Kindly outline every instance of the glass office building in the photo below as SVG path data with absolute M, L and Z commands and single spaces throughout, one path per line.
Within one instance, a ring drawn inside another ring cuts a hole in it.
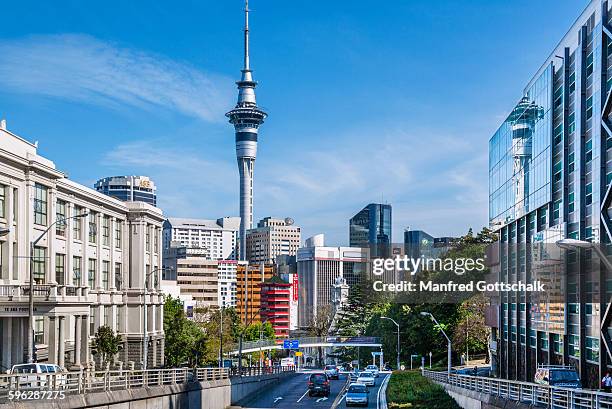
M 490 268 L 501 282 L 527 281 L 536 274 L 543 274 L 553 286 L 545 303 L 537 302 L 523 294 L 502 292 L 495 296 L 487 320 L 492 329 L 491 350 L 495 372 L 502 378 L 532 381 L 537 366 L 543 364 L 571 365 L 578 369 L 585 387 L 598 387 L 602 375 L 612 367 L 612 348 L 608 348 L 612 328 L 607 310 L 612 291 L 612 275 L 593 254 L 592 248 L 570 252 L 559 258 L 560 266 L 534 261 L 533 246 L 545 242 L 550 252 L 558 239 L 567 238 L 607 245 L 612 242 L 611 204 L 612 194 L 612 97 L 612 15 L 607 1 L 592 0 L 525 88 L 507 118 L 489 140 L 489 224 L 500 236 Z
M 440 257 L 446 253 L 451 249 L 455 239 L 451 237 L 434 237 L 424 231 L 418 230 L 404 230 L 404 247 L 405 255 L 411 258 L 416 259 L 421 257 L 430 258 L 435 258 Z
M 349 220 L 349 237 L 350 247 L 370 247 L 372 256 L 386 257 L 385 253 L 389 251 L 392 238 L 392 207 L 388 204 L 384 204 L 370 203 Z
M 115 176 L 101 179 L 96 182 L 94 186 L 97 191 L 123 201 L 138 201 L 147 203 L 155 206 L 157 205 L 156 188 L 155 184 L 149 177 L 143 176 Z

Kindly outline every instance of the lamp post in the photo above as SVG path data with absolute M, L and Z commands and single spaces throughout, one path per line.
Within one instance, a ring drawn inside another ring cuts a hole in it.
M 144 331 L 143 338 L 143 370 L 146 370 L 148 366 L 148 309 L 147 305 L 148 285 L 148 281 L 150 276 L 155 273 L 161 271 L 169 271 L 174 270 L 171 268 L 159 267 L 154 269 L 147 274 L 145 274 L 144 291 L 144 298 L 143 302 L 144 306 L 143 308 L 144 318 L 143 327 Z
M 51 228 L 57 224 L 65 224 L 67 220 L 86 217 L 90 214 L 87 212 L 67 218 L 61 218 L 57 219 L 52 223 L 34 240 L 30 242 L 29 282 L 29 295 L 28 299 L 29 303 L 28 312 L 28 335 L 27 339 L 28 343 L 27 358 L 28 363 L 34 363 L 34 339 L 33 335 L 34 327 L 33 329 L 34 313 L 34 300 L 33 296 L 34 286 L 33 278 L 34 262 L 34 250 L 36 245 L 48 232 Z
M 385 319 L 390 321 L 394 323 L 396 325 L 397 329 L 397 345 L 396 349 L 397 355 L 397 369 L 399 372 L 400 368 L 400 327 L 398 323 L 393 319 L 388 317 L 382 316 L 381 319 Z
M 556 242 L 556 245 L 561 248 L 566 250 L 585 249 L 593 249 L 597 254 L 608 270 L 612 272 L 612 264 L 601 249 L 597 244 L 591 242 L 573 239 L 563 239 Z
M 447 340 L 448 344 L 447 345 L 447 358 L 448 362 L 447 367 L 447 373 L 450 377 L 452 362 L 451 363 L 452 357 L 452 347 L 450 338 L 447 335 L 435 318 L 430 312 L 421 312 L 422 317 L 423 316 L 429 316 L 434 323 L 440 328 L 440 330 L 444 336 Z

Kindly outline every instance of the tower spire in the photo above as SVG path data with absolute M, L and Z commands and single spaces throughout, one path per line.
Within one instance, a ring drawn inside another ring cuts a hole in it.
M 245 16 L 244 39 L 244 66 L 243 71 L 250 71 L 249 50 L 249 13 L 248 0 L 245 0 Z

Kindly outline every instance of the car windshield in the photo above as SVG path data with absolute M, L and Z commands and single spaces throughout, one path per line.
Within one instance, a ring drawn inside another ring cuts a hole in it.
M 336 367 L 332 365 L 328 365 L 324 368 L 327 370 L 335 370 L 336 368 Z
M 366 368 L 369 369 L 377 369 L 377 367 L 375 366 L 370 365 Z
M 372 373 L 368 372 L 363 372 L 358 376 L 363 377 L 373 377 Z
M 36 366 L 34 365 L 21 365 L 23 366 L 18 366 L 14 368 L 14 372 L 17 373 L 36 373 Z
M 364 393 L 367 391 L 365 385 L 351 385 L 349 388 L 348 392 L 351 393 Z
M 314 374 L 310 376 L 310 381 L 315 382 L 323 382 L 327 380 L 327 377 L 323 374 Z
M 579 380 L 578 376 L 576 372 L 572 370 L 553 370 L 555 371 L 550 371 L 550 376 L 552 381 L 577 381 Z

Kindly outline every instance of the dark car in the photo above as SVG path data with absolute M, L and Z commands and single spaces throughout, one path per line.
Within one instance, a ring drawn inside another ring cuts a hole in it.
M 308 386 L 309 392 L 308 391 L 309 396 L 318 395 L 322 395 L 326 397 L 330 396 L 330 384 L 328 376 L 324 373 L 312 373 L 309 378 Z

